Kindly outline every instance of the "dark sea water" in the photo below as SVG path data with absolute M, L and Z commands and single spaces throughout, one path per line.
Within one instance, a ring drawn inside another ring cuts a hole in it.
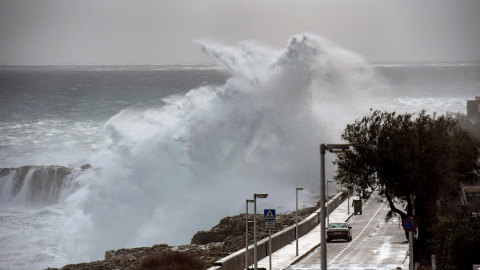
M 223 85 L 229 76 L 227 71 L 214 65 L 205 65 L 199 66 L 184 65 L 180 66 L 0 66 L 0 168 L 15 167 L 26 165 L 74 164 L 80 153 L 86 154 L 90 151 L 97 149 L 104 138 L 103 127 L 107 120 L 125 108 L 154 108 L 164 105 L 162 99 L 170 95 L 183 95 L 189 90 L 206 84 Z M 375 85 L 376 89 L 391 88 L 380 107 L 384 107 L 388 110 L 417 111 L 424 108 L 442 113 L 446 111 L 459 111 L 465 113 L 466 100 L 471 99 L 480 94 L 480 63 L 427 63 L 425 64 L 387 64 L 375 65 L 376 71 L 388 81 Z
M 344 65 L 349 56 L 341 61 L 333 60 L 328 45 L 314 39 L 290 44 L 285 53 L 276 54 L 264 52 L 245 53 L 241 50 L 211 46 L 206 49 L 220 65 L 143 66 L 0 66 L 0 168 L 59 165 L 77 169 L 63 186 L 57 202 L 33 201 L 28 191 L 38 179 L 32 176 L 36 171 L 50 174 L 57 169 L 42 167 L 27 167 L 22 190 L 17 194 L 12 193 L 14 173 L 0 175 L 0 269 L 40 269 L 78 262 L 102 259 L 105 250 L 165 243 L 172 245 L 186 244 L 196 231 L 208 229 L 222 217 L 243 211 L 245 200 L 254 193 L 267 191 L 270 195 L 259 207 L 272 207 L 286 212 L 294 206 L 294 191 L 296 186 L 304 186 L 303 204 L 309 204 L 318 193 L 318 144 L 328 142 L 337 142 L 345 125 L 368 113 L 370 108 L 405 113 L 426 109 L 428 113 L 466 112 L 466 101 L 480 95 L 480 63 L 366 64 Z M 50 191 L 35 185 L 37 194 L 46 194 Z M 319 47 L 324 48 L 322 56 L 310 53 Z M 78 170 L 86 163 L 92 164 L 92 169 Z
M 183 95 L 189 90 L 205 84 L 223 85 L 228 76 L 226 71 L 212 65 L 193 66 L 183 65 L 179 66 L 0 66 L 0 168 L 15 167 L 26 165 L 68 165 L 81 155 L 98 148 L 104 138 L 103 128 L 107 120 L 124 109 L 129 108 L 141 109 L 159 107 L 165 103 L 161 100 L 170 95 Z

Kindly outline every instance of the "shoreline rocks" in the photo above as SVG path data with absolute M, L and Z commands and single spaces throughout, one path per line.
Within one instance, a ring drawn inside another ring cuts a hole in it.
M 187 245 L 174 246 L 170 246 L 166 244 L 158 244 L 151 247 L 124 248 L 116 250 L 109 250 L 105 252 L 105 259 L 86 263 L 71 264 L 58 268 L 46 268 L 49 270 L 122 270 L 127 269 L 131 270 L 138 269 L 143 258 L 148 256 L 155 255 L 167 250 L 183 252 L 209 265 L 222 258 L 245 247 L 245 223 L 246 219 L 245 214 L 240 214 L 233 216 L 229 216 L 222 219 L 211 229 L 207 231 L 199 231 L 192 237 L 191 244 Z M 295 224 L 295 212 L 283 214 L 277 214 L 275 233 L 287 227 Z M 263 215 L 257 214 L 258 230 L 257 234 L 258 240 L 268 237 L 268 230 L 265 230 L 263 224 Z M 299 210 L 299 220 L 306 218 L 318 208 L 316 207 L 310 207 Z M 249 243 L 253 244 L 253 224 L 249 224 Z M 253 214 L 249 214 L 249 221 L 253 220 Z

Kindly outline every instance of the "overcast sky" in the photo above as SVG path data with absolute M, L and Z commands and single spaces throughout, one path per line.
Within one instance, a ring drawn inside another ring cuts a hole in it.
M 400 61 L 465 61 L 480 60 L 480 0 L 274 0 L 71 0 L 0 0 L 0 64 L 139 64 L 200 63 L 209 61 L 194 40 L 211 39 L 230 45 L 243 40 L 253 40 L 276 49 L 285 47 L 287 41 L 290 36 L 307 32 L 324 37 L 340 47 L 359 53 L 371 62 Z

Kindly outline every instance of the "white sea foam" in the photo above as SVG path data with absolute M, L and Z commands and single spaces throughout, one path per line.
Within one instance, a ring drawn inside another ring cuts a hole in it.
M 78 158 L 88 155 L 91 150 L 97 150 L 97 146 L 98 142 L 103 140 L 104 136 L 101 124 L 90 121 L 69 121 L 62 119 L 49 119 L 38 121 L 24 121 L 17 123 L 0 123 L 0 142 L 5 146 L 9 147 L 8 151 L 4 151 L 0 152 L 0 168 L 17 167 L 28 165 L 53 165 L 76 166 L 84 164 L 77 164 Z M 85 148 L 85 143 L 90 143 L 91 149 Z
M 232 47 L 201 41 L 202 50 L 231 72 L 231 77 L 224 86 L 217 87 L 206 85 L 190 91 L 185 96 L 165 98 L 166 105 L 160 109 L 140 110 L 127 109 L 110 119 L 105 128 L 108 138 L 103 148 L 88 160 L 96 169 L 81 177 L 86 184 L 83 191 L 67 202 L 71 204 L 77 231 L 69 252 L 84 259 L 100 259 L 107 249 L 162 243 L 185 244 L 196 231 L 210 228 L 220 217 L 242 211 L 245 199 L 250 198 L 257 192 L 269 192 L 269 198 L 258 202 L 260 208 L 293 205 L 295 187 L 303 185 L 305 198 L 318 193 L 318 145 L 322 142 L 338 142 L 340 131 L 347 122 L 356 119 L 358 111 L 355 105 L 367 101 L 375 74 L 367 67 L 358 68 L 358 64 L 364 62 L 360 56 L 340 49 L 318 37 L 306 35 L 292 37 L 284 51 L 273 51 L 246 43 Z

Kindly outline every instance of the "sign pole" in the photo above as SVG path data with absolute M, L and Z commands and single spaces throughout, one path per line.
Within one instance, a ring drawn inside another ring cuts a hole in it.
M 272 260 L 271 256 L 272 252 L 271 234 L 271 230 L 269 230 L 269 269 L 272 270 Z
M 411 228 L 409 231 L 409 244 L 410 262 L 410 270 L 414 270 L 415 269 L 413 255 L 413 233 Z M 413 224 L 413 219 L 414 218 L 410 217 L 410 224 Z
M 407 231 L 408 231 L 409 239 L 409 251 L 410 261 L 410 265 L 409 269 L 412 270 L 414 270 L 415 266 L 414 267 L 413 250 L 413 231 L 416 230 L 418 222 L 417 224 L 417 222 L 414 218 L 410 216 L 403 219 L 402 224 L 403 228 Z

